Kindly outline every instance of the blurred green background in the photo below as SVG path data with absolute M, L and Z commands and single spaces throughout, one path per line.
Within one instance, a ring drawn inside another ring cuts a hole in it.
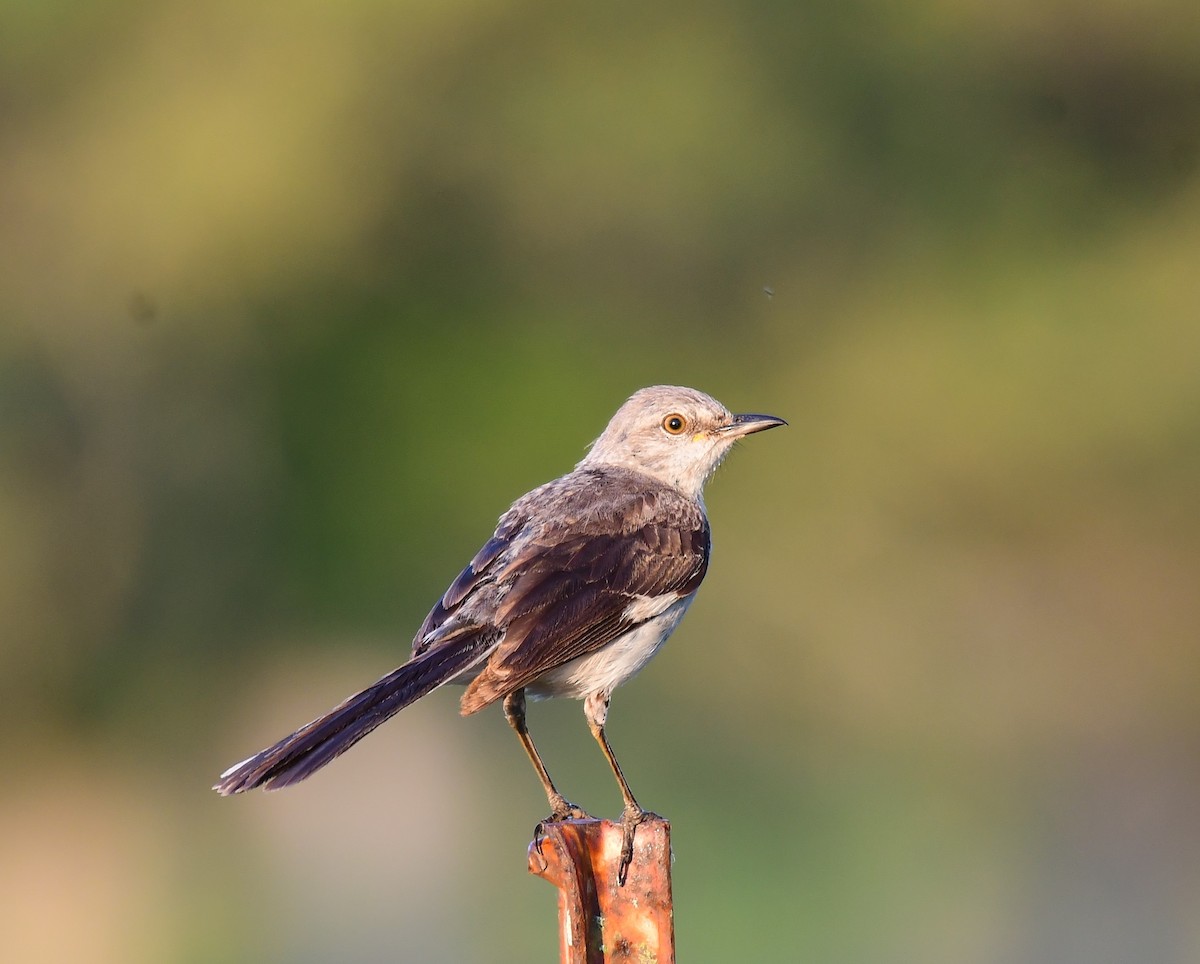
M 792 426 L 743 445 L 709 489 L 717 550 L 704 592 L 665 652 L 614 700 L 609 733 L 642 802 L 674 820 L 677 942 L 681 961 L 962 962 L 1195 962 L 1200 956 L 1200 8 L 1193 0 L 949 2 L 563 4 L 461 0 L 325 4 L 6 0 L 0 6 L 0 961 L 13 962 L 518 962 L 556 959 L 554 892 L 525 873 L 525 848 L 545 798 L 498 711 L 461 721 L 453 691 L 434 694 L 301 788 L 226 800 L 207 789 L 218 772 L 395 666 L 427 609 L 516 495 L 570 468 L 627 394 L 650 382 L 690 383 L 738 410 L 777 412 Z M 565 793 L 612 817 L 620 801 L 575 703 L 533 705 L 530 725 Z

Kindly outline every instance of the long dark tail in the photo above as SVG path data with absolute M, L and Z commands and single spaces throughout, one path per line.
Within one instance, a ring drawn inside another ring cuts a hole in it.
M 269 790 L 288 786 L 304 779 L 345 751 L 399 711 L 483 660 L 495 646 L 495 636 L 478 634 L 447 642 L 413 659 L 347 700 L 328 713 L 223 773 L 213 788 L 223 795 L 231 795 L 261 786 Z

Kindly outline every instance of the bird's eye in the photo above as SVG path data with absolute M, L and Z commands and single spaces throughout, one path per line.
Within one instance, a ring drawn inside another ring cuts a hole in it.
M 687 421 L 685 417 L 677 413 L 672 413 L 665 417 L 662 423 L 663 429 L 670 434 L 675 435 L 681 434 L 687 428 Z

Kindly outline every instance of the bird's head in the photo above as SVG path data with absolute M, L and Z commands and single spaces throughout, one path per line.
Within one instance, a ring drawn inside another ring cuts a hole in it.
M 695 498 L 699 497 L 704 485 L 736 441 L 750 434 L 786 424 L 784 420 L 774 416 L 757 414 L 733 414 L 714 398 L 694 389 L 675 386 L 654 386 L 638 390 L 621 406 L 580 464 L 581 468 L 601 464 L 616 465 L 640 471 L 666 482 Z

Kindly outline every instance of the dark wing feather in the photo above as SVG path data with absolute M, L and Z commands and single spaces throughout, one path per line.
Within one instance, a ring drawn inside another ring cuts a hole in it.
M 631 603 L 640 597 L 652 598 L 670 593 L 682 597 L 696 591 L 706 572 L 709 550 L 709 531 L 701 507 L 666 489 L 618 505 L 615 514 L 578 521 L 570 527 L 551 527 L 524 543 L 506 565 L 505 583 L 508 587 L 496 609 L 496 623 L 504 629 L 503 639 L 463 699 L 463 713 L 469 713 L 536 680 L 542 673 L 600 648 L 641 623 L 625 615 Z
M 438 632 L 470 596 L 486 584 L 495 582 L 500 566 L 496 563 L 510 547 L 514 536 L 519 533 L 526 520 L 523 514 L 511 509 L 501 519 L 493 536 L 477 553 L 451 584 L 441 598 L 429 612 L 413 640 L 413 656 L 422 655 L 438 638 Z

